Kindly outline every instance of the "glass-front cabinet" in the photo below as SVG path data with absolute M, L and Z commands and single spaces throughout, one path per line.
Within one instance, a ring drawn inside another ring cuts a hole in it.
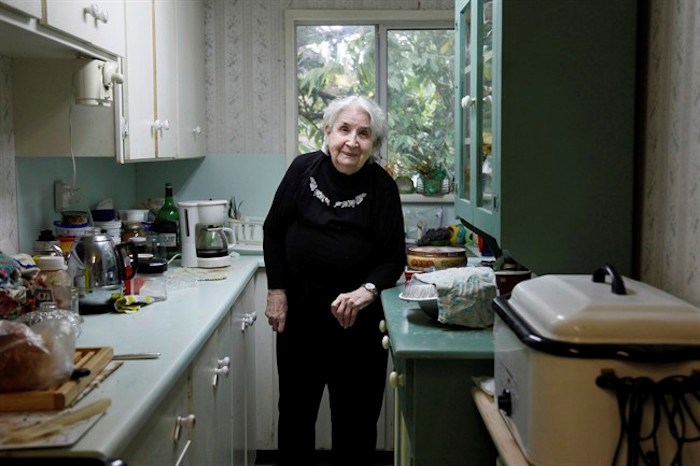
M 456 63 L 457 75 L 455 81 L 457 86 L 455 112 L 459 121 L 456 130 L 457 163 L 458 188 L 455 207 L 458 216 L 474 224 L 479 224 L 486 233 L 496 237 L 498 216 L 493 214 L 497 213 L 498 189 L 497 171 L 493 170 L 495 161 L 492 152 L 492 146 L 494 130 L 493 108 L 493 48 L 492 1 L 463 0 L 458 2 L 456 32 L 457 36 Z
M 455 214 L 468 228 L 485 239 L 497 255 L 505 251 L 536 273 L 589 273 L 604 263 L 613 263 L 623 275 L 632 272 L 633 189 L 635 124 L 637 0 L 606 1 L 604 9 L 599 2 L 549 0 L 457 0 L 455 11 L 455 177 L 456 181 Z

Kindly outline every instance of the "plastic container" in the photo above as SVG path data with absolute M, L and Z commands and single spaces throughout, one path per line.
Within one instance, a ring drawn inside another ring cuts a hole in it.
M 73 281 L 66 269 L 67 269 L 64 258 L 59 256 L 39 256 L 37 265 L 41 272 L 35 278 L 36 285 L 35 294 L 36 300 L 39 306 L 45 303 L 54 303 L 60 309 L 73 311 L 77 314 L 79 312 L 78 303 L 79 298 L 77 290 L 73 285 Z
M 165 272 L 167 271 L 167 260 L 155 257 L 144 260 L 139 260 L 136 274 L 132 282 L 132 294 L 152 297 L 156 301 L 163 301 L 167 299 L 167 292 Z

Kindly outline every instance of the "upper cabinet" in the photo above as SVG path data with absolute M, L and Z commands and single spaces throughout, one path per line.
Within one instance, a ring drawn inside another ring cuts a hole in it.
M 54 28 L 85 42 L 119 56 L 125 56 L 125 0 L 44 0 L 44 15 L 41 23 L 49 27 Z
M 42 0 L 0 0 L 0 6 L 25 14 L 34 18 L 41 18 L 42 14 Z
M 20 56 L 14 60 L 13 77 L 16 154 L 20 156 L 49 156 L 114 157 L 119 163 L 201 157 L 205 154 L 204 3 L 200 1 L 146 0 L 93 2 L 95 6 L 82 14 L 94 18 L 86 22 L 100 29 L 110 24 L 120 10 L 122 27 L 125 31 L 123 57 L 97 59 L 86 69 L 89 73 L 77 74 L 87 59 L 77 58 L 76 54 L 54 58 Z M 93 106 L 80 105 L 76 100 L 79 93 L 96 89 L 100 92 L 108 79 L 105 70 L 116 79 L 112 84 L 109 101 Z M 79 12 L 77 2 L 48 0 L 61 8 L 46 11 L 46 18 L 68 17 L 70 11 Z M 86 83 L 86 88 L 77 89 L 76 83 Z
M 145 2 L 126 2 L 127 42 L 127 53 L 124 66 L 127 85 L 124 91 L 125 120 L 128 130 L 125 140 L 124 161 L 171 159 L 176 156 L 177 117 L 176 112 L 176 23 L 175 2 L 166 0 L 157 0 Z
M 127 48 L 125 64 L 126 82 L 124 93 L 124 103 L 127 132 L 124 141 L 125 148 L 123 161 L 151 160 L 196 157 L 204 155 L 204 116 L 205 112 L 204 77 L 204 4 L 200 1 L 177 2 L 170 0 L 156 0 L 151 2 L 126 2 Z
M 455 213 L 468 227 L 485 238 L 497 254 L 506 249 L 517 261 L 537 273 L 588 273 L 605 263 L 615 264 L 622 273 L 630 274 L 632 251 L 634 147 L 635 131 L 636 1 L 624 0 L 606 3 L 605 9 L 589 2 L 498 0 L 457 0 L 456 5 L 456 186 Z
M 202 1 L 180 1 L 176 3 L 177 23 L 177 72 L 178 158 L 184 158 L 200 156 L 206 151 L 206 137 L 205 67 L 204 59 L 205 53 L 204 8 Z

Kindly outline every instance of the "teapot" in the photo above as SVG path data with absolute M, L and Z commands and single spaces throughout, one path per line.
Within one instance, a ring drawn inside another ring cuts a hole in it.
M 130 242 L 115 245 L 110 236 L 102 233 L 100 229 L 91 228 L 84 235 L 76 238 L 68 257 L 68 270 L 79 293 L 79 310 L 81 314 L 90 314 L 110 311 L 115 296 L 123 293 L 125 281 L 134 277 L 138 263 L 138 257 L 135 245 Z M 131 261 L 132 267 L 126 267 L 124 262 L 129 261 L 129 256 L 135 258 Z

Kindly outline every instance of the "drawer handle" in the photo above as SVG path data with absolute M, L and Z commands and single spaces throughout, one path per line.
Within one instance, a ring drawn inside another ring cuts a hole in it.
M 109 20 L 109 13 L 105 10 L 101 10 L 97 4 L 92 4 L 88 7 L 84 8 L 84 14 L 92 16 L 96 21 L 100 21 L 106 24 Z
M 385 335 L 382 339 L 382 347 L 387 350 L 391 347 L 391 343 L 390 339 L 388 335 Z
M 174 432 L 173 437 L 174 442 L 178 442 L 180 438 L 181 432 L 183 428 L 188 428 L 192 429 L 195 427 L 196 419 L 194 414 L 190 414 L 184 417 L 178 416 L 176 420 Z
M 386 325 L 386 321 L 383 319 L 382 319 L 379 324 L 379 329 L 381 333 L 386 333 L 387 330 Z
M 244 332 L 247 328 L 252 326 L 255 322 L 257 318 L 257 316 L 255 312 L 251 312 L 253 313 L 247 313 L 243 315 L 241 325 L 241 331 Z

